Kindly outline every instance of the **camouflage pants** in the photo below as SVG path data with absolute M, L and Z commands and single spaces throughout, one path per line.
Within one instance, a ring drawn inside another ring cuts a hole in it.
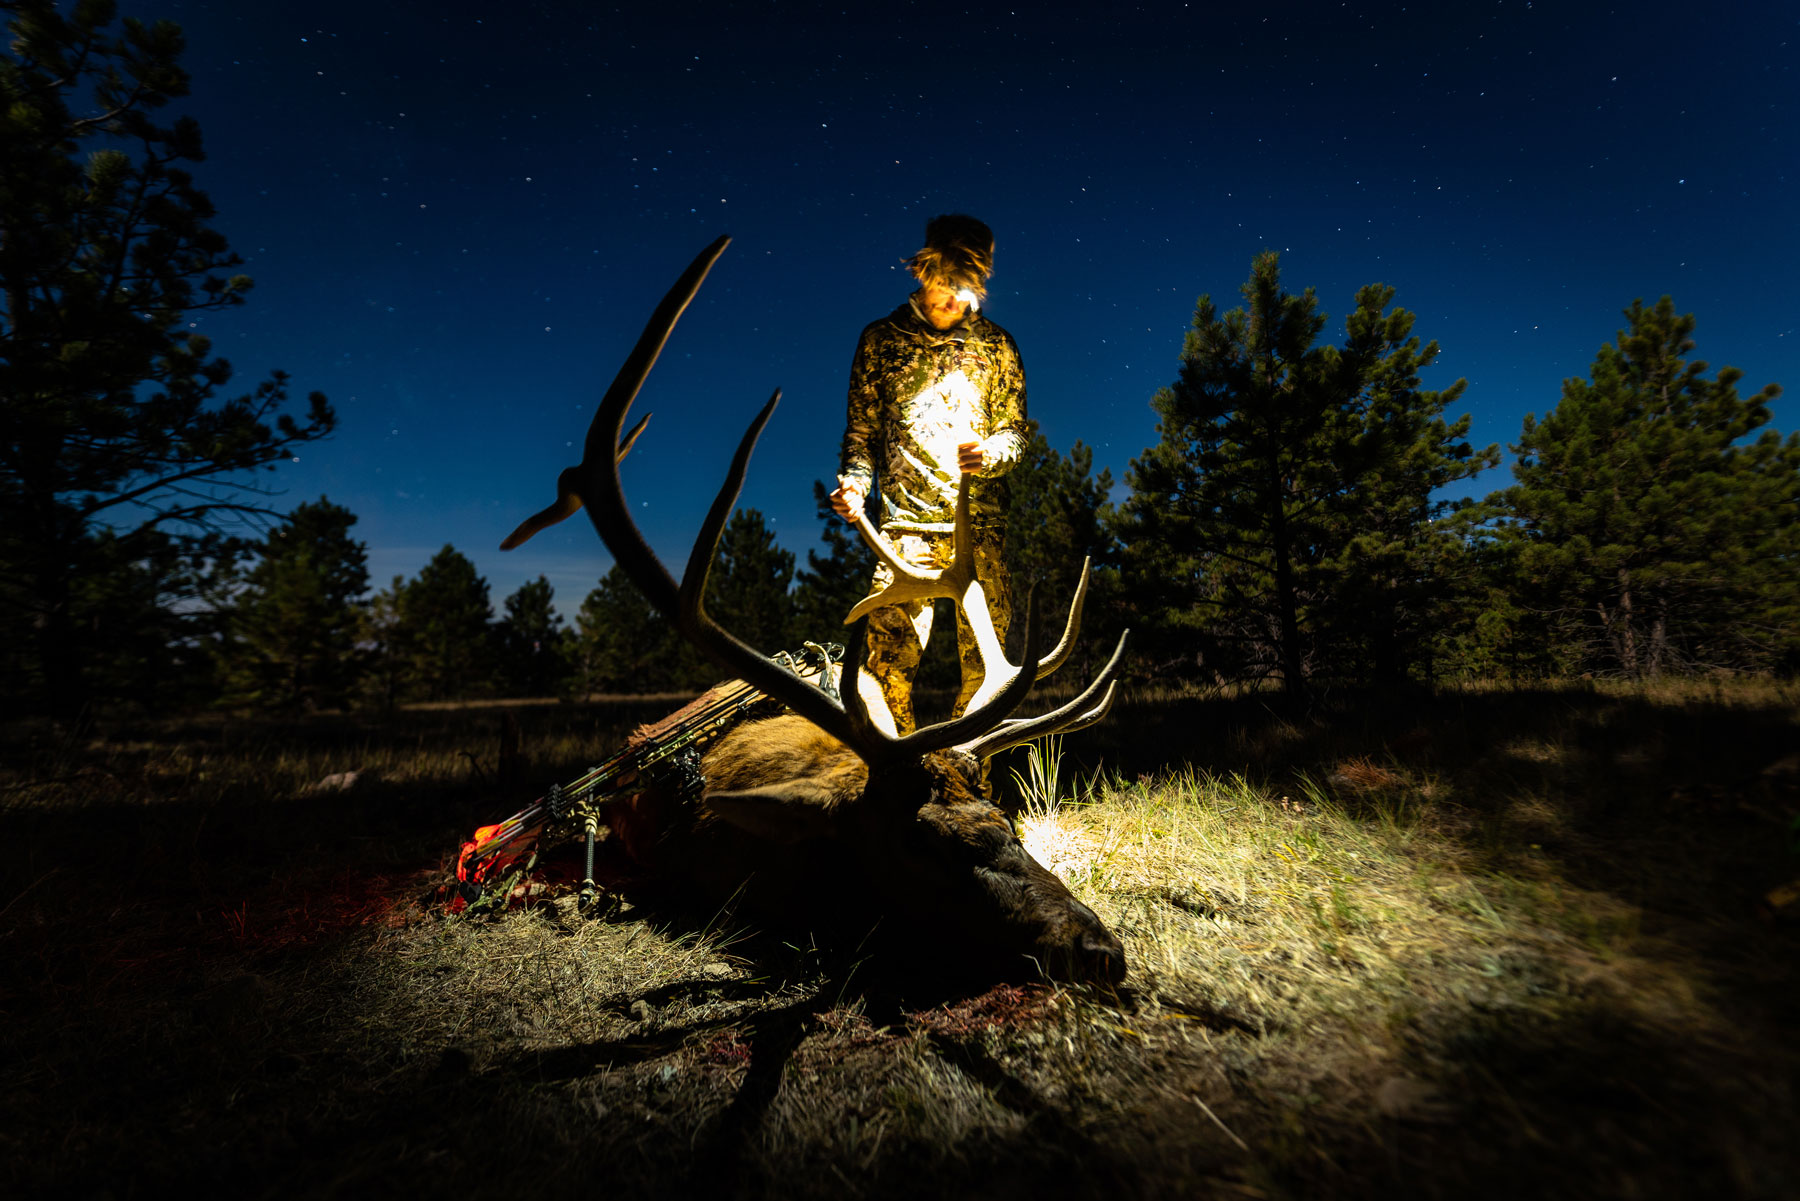
M 916 728 L 911 690 L 923 650 L 931 635 L 934 611 L 930 602 L 916 601 L 904 605 L 881 608 L 869 614 L 865 667 L 882 691 L 900 734 L 910 733 Z M 973 548 L 977 578 L 982 584 L 995 633 L 1004 643 L 1011 619 L 1010 578 L 1002 557 L 1002 531 L 976 530 Z M 962 679 L 953 713 L 960 716 L 985 676 L 972 630 L 958 607 L 955 618 Z M 952 556 L 952 539 L 947 535 L 903 535 L 895 544 L 907 562 L 930 568 L 948 567 Z M 872 592 L 891 584 L 894 575 L 883 565 L 877 565 Z

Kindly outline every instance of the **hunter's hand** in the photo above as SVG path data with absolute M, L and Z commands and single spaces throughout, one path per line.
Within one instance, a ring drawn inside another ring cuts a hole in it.
M 986 464 L 985 453 L 980 442 L 959 443 L 958 450 L 958 463 L 959 471 L 964 474 L 980 474 Z
M 851 483 L 840 482 L 840 487 L 830 494 L 828 498 L 835 512 L 853 525 L 863 518 L 866 496 L 861 488 Z

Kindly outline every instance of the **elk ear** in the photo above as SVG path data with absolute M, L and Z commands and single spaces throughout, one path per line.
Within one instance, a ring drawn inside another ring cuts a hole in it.
M 830 807 L 833 792 L 820 781 L 801 778 L 776 784 L 734 791 L 706 792 L 702 798 L 705 807 L 724 820 L 754 835 L 779 843 L 793 843 L 803 839 L 829 836 L 835 828 L 835 820 Z

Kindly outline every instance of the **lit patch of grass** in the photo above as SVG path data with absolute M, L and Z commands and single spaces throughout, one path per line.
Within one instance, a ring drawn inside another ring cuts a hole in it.
M 1593 930 L 1572 919 L 1544 924 L 1498 880 L 1469 866 L 1468 855 L 1447 832 L 1408 818 L 1422 809 L 1416 798 L 1357 818 L 1317 785 L 1285 791 L 1246 779 L 1187 771 L 1156 780 L 1100 780 L 1082 802 L 1027 812 L 1028 845 L 1125 938 L 1135 982 L 1164 1010 L 1213 1013 L 1273 1035 L 1314 1029 L 1320 1022 L 1356 1031 L 1362 1055 L 1382 1059 L 1398 1051 L 1380 1032 L 1433 1013 L 1496 1005 L 1551 1011 L 1604 973 Z M 1599 928 L 1623 936 L 1624 927 L 1595 918 Z

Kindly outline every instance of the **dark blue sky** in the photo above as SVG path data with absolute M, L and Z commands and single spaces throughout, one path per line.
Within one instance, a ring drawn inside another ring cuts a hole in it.
M 1015 334 L 1028 370 L 1030 410 L 1057 448 L 1085 440 L 1117 477 L 1155 436 L 1149 397 L 1170 379 L 1199 294 L 1233 305 L 1256 251 L 1277 248 L 1289 288 L 1316 287 L 1334 342 L 1358 285 L 1382 280 L 1444 350 L 1427 386 L 1466 378 L 1476 441 L 1507 443 L 1616 332 L 1628 302 L 1667 294 L 1698 318 L 1698 358 L 1744 368 L 1749 391 L 1771 381 L 1800 387 L 1794 123 L 1800 14 L 1789 4 L 1348 3 L 1099 5 L 418 3 L 128 0 L 127 13 L 174 18 L 187 29 L 194 94 L 178 108 L 200 119 L 210 156 L 196 171 L 258 287 L 245 308 L 203 321 L 245 388 L 277 366 L 337 405 L 340 431 L 279 473 L 285 505 L 326 495 L 357 512 L 378 587 L 454 542 L 504 595 L 543 572 L 570 613 L 610 560 L 585 521 L 569 521 L 509 555 L 493 549 L 519 519 L 550 501 L 556 473 L 574 459 L 595 402 L 661 294 L 695 252 L 721 232 L 736 240 L 680 326 L 639 403 L 656 415 L 624 473 L 644 528 L 665 558 L 681 562 L 743 424 L 776 385 L 786 394 L 743 493 L 796 553 L 816 543 L 810 481 L 834 475 L 848 364 L 860 327 L 900 303 L 910 286 L 899 266 L 934 212 L 967 210 L 995 228 L 999 253 L 987 313 Z M 1776 427 L 1793 430 L 1800 399 L 1778 401 Z M 1482 494 L 1511 480 L 1501 468 L 1468 489 Z

